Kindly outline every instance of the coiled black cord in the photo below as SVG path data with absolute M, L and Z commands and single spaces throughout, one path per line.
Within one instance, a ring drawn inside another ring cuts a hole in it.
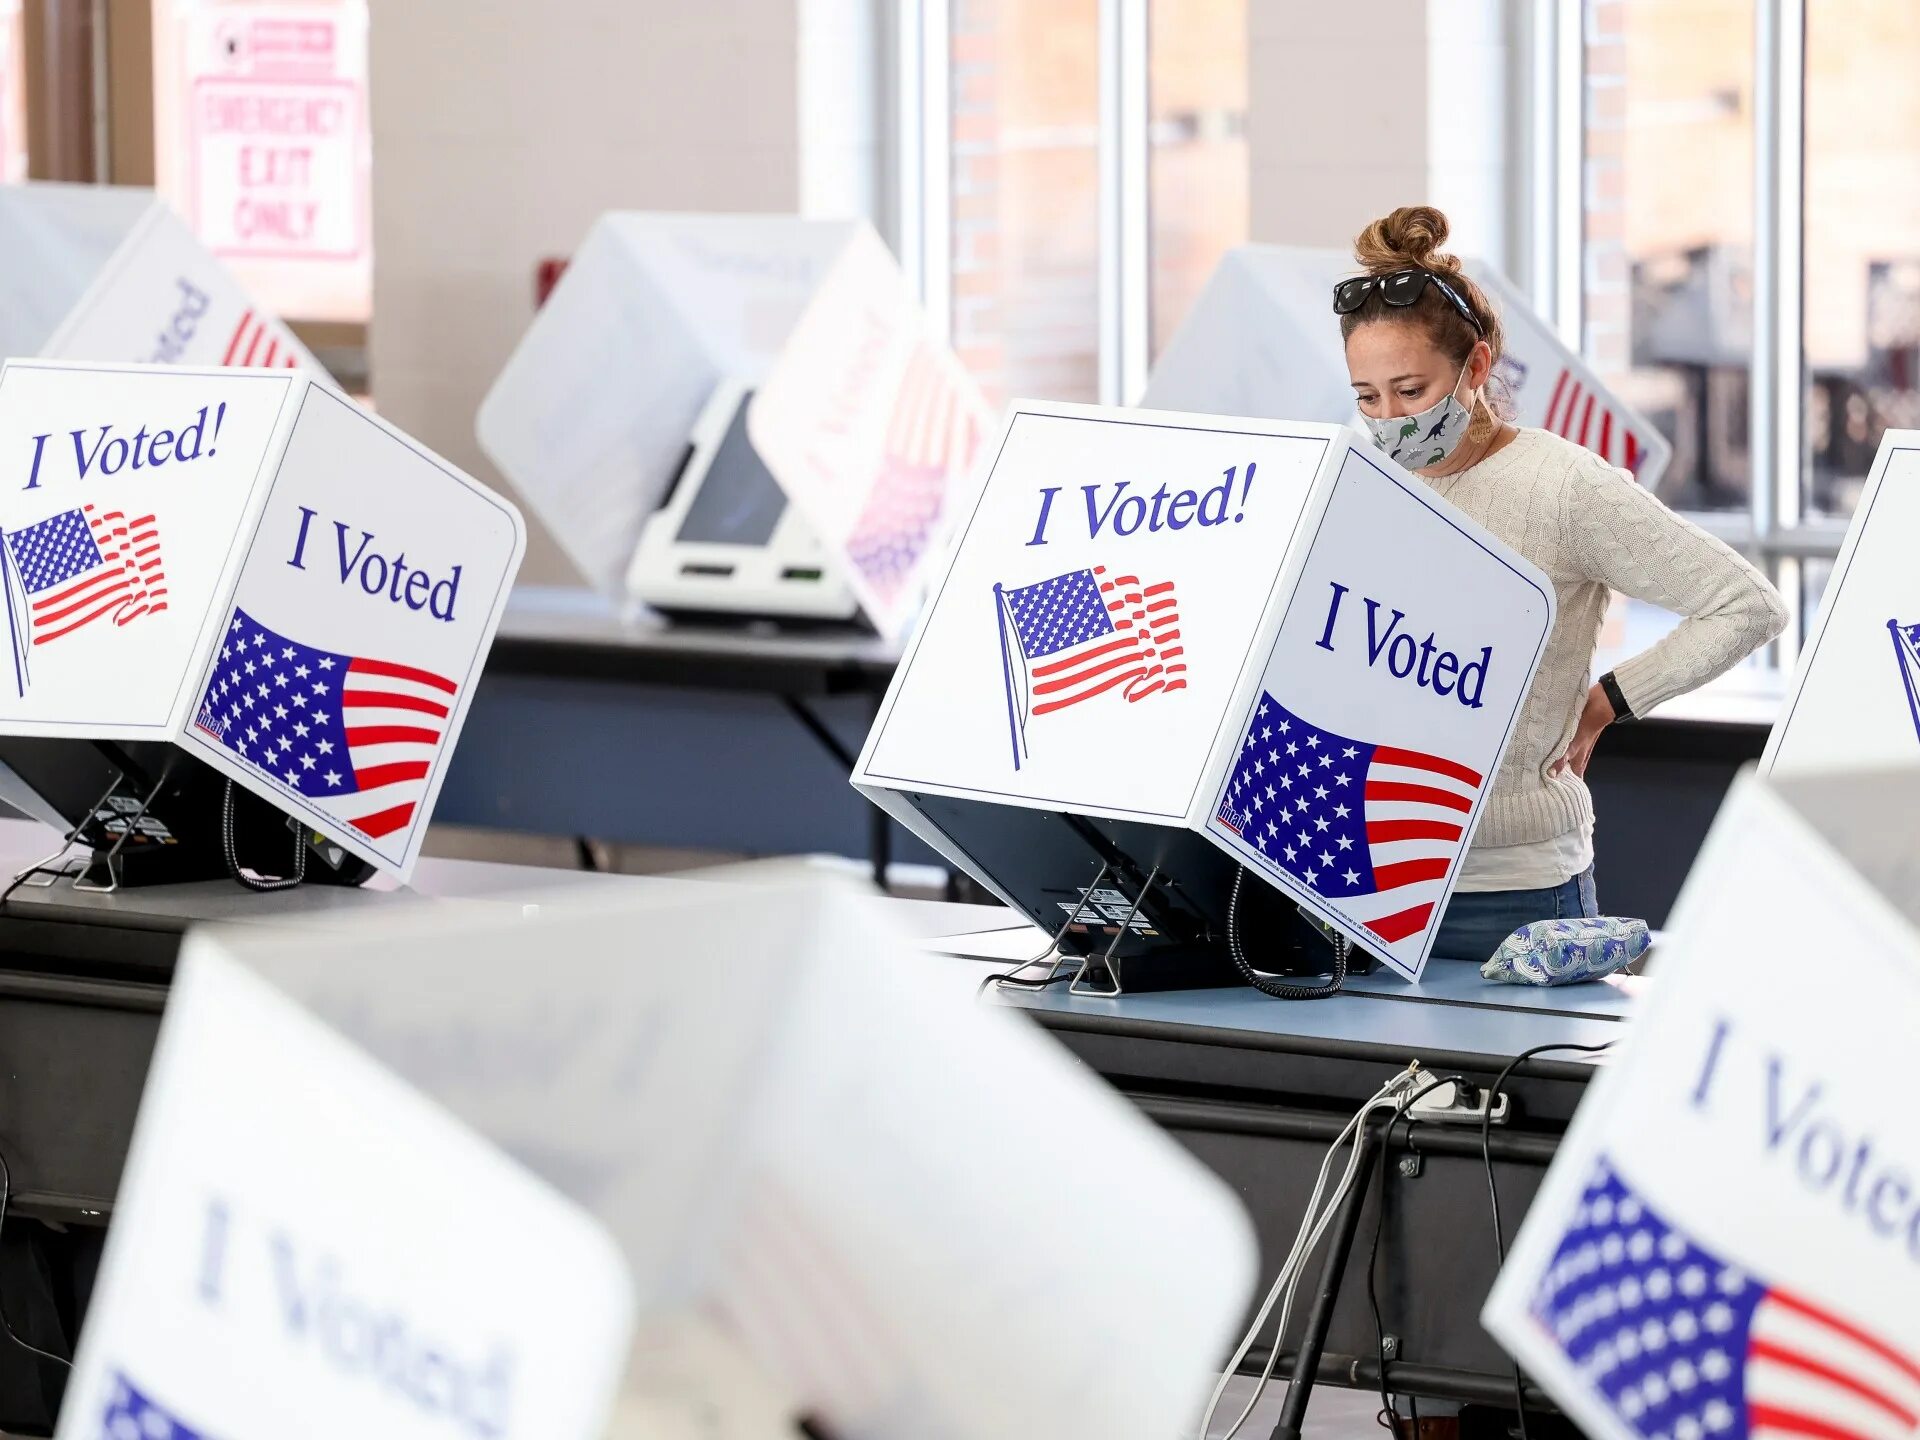
M 1227 938 L 1229 954 L 1236 968 L 1250 986 L 1271 997 L 1288 1000 L 1305 1000 L 1328 997 L 1340 990 L 1346 977 L 1351 943 L 1345 936 L 1333 936 L 1334 965 L 1330 980 L 1319 985 L 1299 985 L 1257 972 L 1246 958 L 1239 930 L 1239 905 L 1242 885 L 1246 873 L 1244 866 L 1235 873 L 1227 914 Z
M 222 815 L 222 836 L 225 860 L 231 877 L 249 890 L 265 893 L 292 889 L 304 883 L 307 849 L 303 838 L 296 834 L 293 873 L 290 878 L 264 879 L 249 874 L 239 865 L 234 836 L 234 783 L 229 779 L 225 786 Z

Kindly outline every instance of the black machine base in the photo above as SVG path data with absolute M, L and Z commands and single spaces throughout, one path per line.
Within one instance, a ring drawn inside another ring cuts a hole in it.
M 294 873 L 299 852 L 305 851 L 304 879 L 309 883 L 358 886 L 373 874 L 372 866 L 227 779 L 206 764 L 171 743 L 10 737 L 0 741 L 0 760 L 65 820 L 77 846 L 91 852 L 77 883 L 88 888 L 123 888 L 224 878 L 230 874 L 223 833 L 226 806 L 231 802 L 235 859 L 248 869 L 271 875 Z
M 1238 863 L 1200 836 L 1182 828 L 1032 809 L 910 792 L 904 797 L 935 825 L 1041 929 L 1056 934 L 1059 955 L 1088 961 L 1073 988 L 1080 993 L 1116 993 L 1246 984 L 1231 960 L 1226 941 L 1229 906 Z M 1330 968 L 1330 950 L 1318 932 L 1301 919 L 1291 901 L 1265 882 L 1244 886 L 1237 921 L 1247 956 L 1257 971 L 1282 976 L 1321 976 Z M 1370 964 L 1351 964 L 1349 973 L 1363 973 Z

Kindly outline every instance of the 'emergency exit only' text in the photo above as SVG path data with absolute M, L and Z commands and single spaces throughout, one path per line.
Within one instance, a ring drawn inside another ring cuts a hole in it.
M 209 77 L 197 83 L 194 108 L 196 229 L 217 253 L 295 259 L 346 259 L 358 256 L 364 242 L 363 199 L 359 176 L 362 100 L 361 87 L 350 81 L 286 81 Z

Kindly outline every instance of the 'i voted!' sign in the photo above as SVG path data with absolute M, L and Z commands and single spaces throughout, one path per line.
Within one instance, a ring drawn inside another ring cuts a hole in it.
M 1728 799 L 1677 904 L 1644 1007 L 1622 1052 L 1590 1087 L 1482 1316 L 1488 1327 L 1589 1435 L 1605 1440 L 1656 1436 L 1891 1436 L 1912 1434 L 1920 1408 L 1920 1323 L 1911 1300 L 1920 1281 L 1920 1156 L 1905 1087 L 1911 1033 L 1920 1019 L 1920 947 L 1914 932 L 1920 857 L 1910 818 L 1920 799 L 1920 776 L 1892 771 L 1741 780 Z M 1809 957 L 1846 956 L 1846 984 L 1807 984 Z
M 1345 427 L 1023 403 L 1011 413 L 983 488 L 870 735 L 854 783 L 957 860 L 991 876 L 974 845 L 948 839 L 922 795 L 1196 831 L 1406 976 L 1418 975 L 1554 619 L 1552 588 L 1535 569 Z M 1061 917 L 1036 905 L 1050 932 Z
M 1805 644 L 1786 703 L 1770 735 L 1761 768 L 1779 776 L 1864 764 L 1902 766 L 1920 763 L 1920 569 L 1914 561 L 1914 537 L 1920 534 L 1920 430 L 1887 430 L 1821 600 L 1819 617 Z
M 1289 893 L 1303 908 L 1349 932 L 1403 974 L 1418 974 L 1553 623 L 1553 593 L 1536 570 L 1438 499 L 1425 484 L 1357 446 L 1343 456 L 1235 738 L 1207 825 L 1208 835 Z
M 0 488 L 0 598 L 8 645 L 0 661 L 0 733 L 171 740 L 365 860 L 404 878 L 411 867 L 525 543 L 515 509 L 338 392 L 295 374 L 12 362 L 0 377 L 0 453 L 17 456 L 18 485 Z

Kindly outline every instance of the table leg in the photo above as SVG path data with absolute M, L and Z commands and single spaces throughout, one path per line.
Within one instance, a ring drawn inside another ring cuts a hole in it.
M 890 816 L 879 805 L 873 805 L 869 821 L 869 850 L 874 882 L 883 892 L 887 891 L 888 873 L 891 857 L 892 822 Z
M 1353 1142 L 1358 1147 L 1353 1184 L 1337 1218 L 1299 1348 L 1297 1352 L 1280 1418 L 1272 1433 L 1272 1440 L 1300 1440 L 1311 1392 L 1371 1180 L 1377 1148 L 1364 1124 Z M 1284 1343 L 1284 1336 L 1276 1336 L 1276 1344 Z
M 817 714 L 797 696 L 782 696 L 783 701 L 790 712 L 850 776 L 857 765 L 857 759 Z M 887 888 L 887 874 L 891 857 L 891 818 L 878 806 L 874 804 L 869 820 L 869 856 L 874 882 L 884 892 Z M 876 716 L 883 696 L 873 697 L 873 709 Z

